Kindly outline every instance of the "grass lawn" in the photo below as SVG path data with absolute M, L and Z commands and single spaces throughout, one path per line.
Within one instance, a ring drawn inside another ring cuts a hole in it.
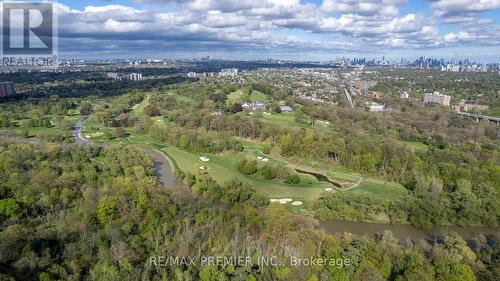
M 135 116 L 139 117 L 143 117 L 145 115 L 144 110 L 149 104 L 149 100 L 150 96 L 149 93 L 140 103 L 135 105 L 133 108 L 132 114 Z
M 306 128 L 312 128 L 311 124 L 298 122 L 295 120 L 296 114 L 295 112 L 291 112 L 287 113 L 272 113 L 271 115 L 265 114 L 263 116 L 262 120 L 265 122 L 281 125 L 289 127 Z
M 250 101 L 253 102 L 263 102 L 268 101 L 268 96 L 263 93 L 259 91 L 253 90 L 251 94 L 250 95 Z
M 51 120 L 51 127 L 24 127 L 24 123 L 30 119 L 21 119 L 13 120 L 14 127 L 13 131 L 18 135 L 23 135 L 27 131 L 29 137 L 40 137 L 40 134 L 49 135 L 70 135 L 71 131 L 68 129 L 64 129 L 58 126 L 54 121 L 56 115 L 45 115 L 40 119 L 47 119 Z M 64 117 L 70 124 L 74 124 L 79 120 L 80 116 L 77 114 L 73 114 L 69 115 L 65 115 Z
M 402 143 L 407 145 L 414 150 L 424 150 L 428 148 L 428 145 L 425 144 L 421 142 L 413 141 L 401 141 Z
M 386 200 L 393 201 L 397 201 L 402 200 L 407 191 L 404 186 L 398 183 L 394 182 L 389 182 L 369 177 L 368 177 L 363 180 L 358 188 L 353 189 L 345 192 L 350 192 L 378 197 Z
M 183 171 L 188 171 L 192 173 L 198 173 L 200 165 L 208 167 L 208 172 L 218 183 L 223 183 L 232 179 L 236 178 L 251 185 L 260 194 L 269 198 L 290 198 L 308 203 L 312 202 L 322 194 L 325 188 L 330 187 L 329 184 L 318 182 L 313 176 L 301 175 L 301 184 L 295 185 L 289 185 L 276 180 L 266 180 L 258 173 L 248 176 L 241 174 L 237 169 L 236 164 L 239 159 L 239 155 L 234 154 L 230 155 L 224 155 L 196 154 L 184 151 L 171 146 L 160 149 L 175 161 L 176 167 Z M 208 162 L 203 162 L 198 158 L 202 156 L 208 157 L 211 160 Z M 247 156 L 250 158 L 253 153 Z
M 262 113 L 262 117 L 255 117 L 255 112 L 250 116 L 248 112 L 242 112 L 237 114 L 251 118 L 259 118 L 264 122 L 277 125 L 293 128 L 303 128 L 312 130 L 314 129 L 327 130 L 331 130 L 332 128 L 331 124 L 321 123 L 318 122 L 313 126 L 307 122 L 298 122 L 295 120 L 296 116 L 296 112 L 287 112 L 277 113 L 266 111 Z
M 233 92 L 228 95 L 227 96 L 226 104 L 228 105 L 232 105 L 236 103 L 242 103 L 247 101 L 245 97 L 244 96 L 243 92 L 240 88 L 240 90 Z M 249 99 L 250 102 L 265 102 L 269 100 L 268 96 L 263 93 L 259 91 L 253 90 L 248 99 Z
M 255 112 L 251 115 L 247 112 L 243 112 L 237 113 L 243 116 L 250 118 L 260 118 L 263 122 L 289 127 L 301 128 L 312 129 L 313 127 L 307 123 L 303 123 L 295 121 L 295 112 L 285 113 L 272 113 L 267 111 L 262 113 L 262 117 L 255 117 Z

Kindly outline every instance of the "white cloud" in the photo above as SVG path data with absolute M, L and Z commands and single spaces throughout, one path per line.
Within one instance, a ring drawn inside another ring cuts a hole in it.
M 147 50 L 202 50 L 206 51 L 243 50 L 268 50 L 276 48 L 285 52 L 305 51 L 364 51 L 397 48 L 402 49 L 439 47 L 445 44 L 459 44 L 463 42 L 471 45 L 476 39 L 479 45 L 484 39 L 490 42 L 498 42 L 498 35 L 493 34 L 497 29 L 487 32 L 477 27 L 483 24 L 492 24 L 490 21 L 463 14 L 460 23 L 465 26 L 465 18 L 469 17 L 462 33 L 456 32 L 440 36 L 435 19 L 418 13 L 401 13 L 400 8 L 406 1 L 396 0 L 324 0 L 320 6 L 302 3 L 298 0 L 229 1 L 173 0 L 140 0 L 135 2 L 163 3 L 176 6 L 172 9 L 142 9 L 119 5 L 88 6 L 79 10 L 60 4 L 57 10 L 61 20 L 60 34 L 63 38 L 62 42 L 72 42 L 78 38 L 84 38 L 81 42 L 93 42 L 95 47 L 107 52 L 113 48 L 128 48 L 136 52 Z M 435 6 L 439 2 L 439 9 L 451 9 L 449 4 L 443 5 L 448 1 L 441 0 L 430 4 Z M 491 7 L 491 3 L 483 3 L 482 8 Z M 62 49 L 72 49 L 67 43 Z M 472 5 L 474 10 L 480 7 Z M 482 33 L 486 36 L 473 35 Z M 451 21 L 452 17 L 445 18 Z

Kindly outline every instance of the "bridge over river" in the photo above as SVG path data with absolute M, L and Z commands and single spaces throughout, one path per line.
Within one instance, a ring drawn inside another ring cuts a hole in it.
M 500 118 L 498 117 L 489 116 L 471 113 L 462 112 L 458 112 L 457 114 L 468 118 L 472 119 L 477 122 L 482 121 L 486 121 L 494 123 L 498 125 L 500 125 Z

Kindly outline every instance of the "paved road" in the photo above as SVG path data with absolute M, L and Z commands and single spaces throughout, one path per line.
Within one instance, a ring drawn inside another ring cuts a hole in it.
M 162 153 L 153 149 L 149 148 L 144 148 L 144 151 L 155 159 L 155 164 L 156 174 L 161 183 L 166 187 L 170 189 L 177 190 L 181 189 L 185 191 L 186 186 L 177 179 L 174 174 L 174 167 L 172 161 Z M 104 147 L 109 146 L 109 144 L 95 143 L 88 139 L 84 137 L 82 133 L 82 129 L 89 117 L 83 117 L 72 127 L 72 134 L 75 139 L 76 144 L 80 146 L 92 144 L 96 145 L 100 147 Z

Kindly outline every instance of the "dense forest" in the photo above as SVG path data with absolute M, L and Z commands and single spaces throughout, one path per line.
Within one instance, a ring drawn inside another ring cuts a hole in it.
M 208 190 L 198 196 L 173 199 L 165 188 L 158 183 L 154 176 L 153 161 L 144 156 L 139 147 L 126 146 L 99 148 L 44 143 L 36 144 L 3 141 L 0 145 L 0 172 L 3 179 L 1 183 L 0 217 L 2 223 L 0 237 L 0 275 L 3 280 L 163 280 L 418 280 L 497 280 L 499 276 L 500 242 L 492 237 L 479 236 L 471 242 L 471 247 L 460 237 L 451 234 L 437 241 L 399 244 L 388 232 L 374 240 L 350 236 L 334 238 L 315 229 L 316 220 L 306 215 L 294 215 L 279 205 L 266 206 L 246 188 L 243 196 L 241 184 L 233 181 L 222 186 L 212 182 L 198 183 L 197 189 Z M 160 255 L 196 257 L 202 255 L 249 256 L 275 256 L 285 265 L 276 267 L 200 265 L 156 267 L 148 263 L 150 257 Z M 349 260 L 349 266 L 291 266 L 287 261 L 289 256 L 297 256 Z

